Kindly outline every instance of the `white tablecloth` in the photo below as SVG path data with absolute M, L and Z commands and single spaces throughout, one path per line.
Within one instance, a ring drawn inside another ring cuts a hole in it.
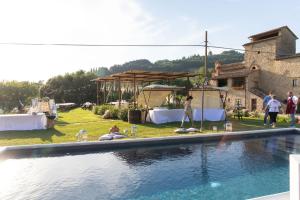
M 0 115 L 0 131 L 13 130 L 35 130 L 46 129 L 47 121 L 45 114 L 41 113 L 40 113 L 36 115 L 24 114 L 18 114 L 4 115 Z
M 182 109 L 170 109 L 172 110 L 164 109 L 155 109 L 149 111 L 149 116 L 152 122 L 156 124 L 159 124 L 171 122 L 176 122 L 181 121 L 184 115 L 184 110 Z M 209 109 L 204 109 L 204 120 L 211 121 L 221 121 L 225 119 L 225 113 L 224 109 L 219 109 L 207 108 Z M 201 109 L 195 108 L 197 109 L 193 109 L 193 113 L 194 121 L 200 121 L 201 119 Z M 185 120 L 188 121 L 188 118 Z

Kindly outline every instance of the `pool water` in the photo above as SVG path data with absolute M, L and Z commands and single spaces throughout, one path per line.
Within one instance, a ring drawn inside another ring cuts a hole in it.
M 300 152 L 300 135 L 284 135 L 238 141 L 224 141 L 216 143 L 205 143 L 138 149 L 131 149 L 113 152 L 103 152 L 80 155 L 67 155 L 55 157 L 45 157 L 10 159 L 0 161 L 0 200 L 22 200 L 26 199 L 37 200 L 70 200 L 77 199 L 90 200 L 103 199 L 107 200 L 132 199 L 138 200 L 193 199 L 224 199 L 228 200 L 235 199 L 244 199 L 287 191 L 289 187 L 288 166 L 288 154 Z

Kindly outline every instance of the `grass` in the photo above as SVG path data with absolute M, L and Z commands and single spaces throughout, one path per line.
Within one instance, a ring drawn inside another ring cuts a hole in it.
M 117 125 L 121 130 L 128 129 L 130 133 L 131 124 L 118 120 L 112 120 L 102 119 L 102 117 L 94 114 L 91 111 L 83 110 L 79 108 L 66 112 L 59 113 L 58 121 L 53 129 L 30 131 L 6 131 L 0 132 L 0 146 L 20 145 L 35 144 L 60 143 L 77 141 L 75 135 L 80 129 L 84 129 L 88 131 L 89 141 L 98 140 L 99 136 L 107 133 L 110 127 Z M 158 137 L 180 135 L 173 131 L 180 126 L 180 123 L 171 123 L 159 125 L 148 123 L 146 124 L 138 125 L 138 132 L 137 137 L 142 138 Z M 239 121 L 235 119 L 230 120 L 233 124 L 233 131 L 264 129 L 269 128 L 264 126 L 263 125 L 262 119 L 245 118 L 244 120 Z M 204 122 L 204 132 L 200 134 L 212 133 L 212 126 L 218 126 L 218 130 L 223 130 L 223 122 Z M 278 123 L 278 127 L 289 127 L 287 123 L 282 122 Z M 196 127 L 200 127 L 200 123 L 195 123 Z M 187 122 L 185 126 L 190 126 Z

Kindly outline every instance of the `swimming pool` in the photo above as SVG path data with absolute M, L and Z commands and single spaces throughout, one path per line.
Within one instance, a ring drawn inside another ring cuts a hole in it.
M 300 135 L 294 134 L 286 134 L 259 138 L 230 141 L 209 142 L 192 144 L 180 144 L 172 146 L 124 149 L 116 151 L 96 152 L 84 154 L 29 158 L 5 159 L 0 161 L 0 200 L 46 199 L 65 200 L 81 199 L 85 200 L 98 199 L 112 199 L 116 200 L 123 199 L 150 200 L 163 199 L 228 199 L 244 199 L 287 191 L 289 187 L 288 166 L 288 154 L 300 152 Z

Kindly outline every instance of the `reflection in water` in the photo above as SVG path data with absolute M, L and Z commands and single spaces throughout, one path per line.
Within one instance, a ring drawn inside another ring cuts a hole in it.
M 130 165 L 136 166 L 139 165 L 149 165 L 156 161 L 167 159 L 171 159 L 179 157 L 183 157 L 189 155 L 193 153 L 193 146 L 172 146 L 174 147 L 153 148 L 145 148 L 135 149 L 125 150 L 112 153 L 116 156 L 125 161 Z
M 207 183 L 209 179 L 208 168 L 207 152 L 207 148 L 206 145 L 202 144 L 201 147 L 201 174 L 203 181 Z
M 146 148 L 130 149 L 114 152 L 101 152 L 82 155 L 74 155 L 29 159 L 10 159 L 0 162 L 1 191 L 0 200 L 21 199 L 61 199 L 65 200 L 80 199 L 110 199 L 114 200 L 125 199 L 210 199 L 245 199 L 288 190 L 288 154 L 292 152 L 299 152 L 300 136 L 296 135 L 284 135 L 271 137 L 227 142 L 225 137 L 220 143 L 212 143 L 192 144 Z

